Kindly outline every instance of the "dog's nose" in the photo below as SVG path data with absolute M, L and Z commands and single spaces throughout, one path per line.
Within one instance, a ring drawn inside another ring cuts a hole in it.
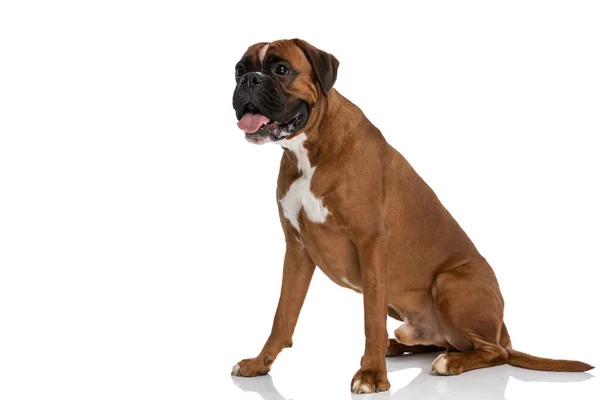
M 240 81 L 241 84 L 246 84 L 250 87 L 257 85 L 263 82 L 263 79 L 260 73 L 256 72 L 249 72 L 242 76 L 241 80 Z

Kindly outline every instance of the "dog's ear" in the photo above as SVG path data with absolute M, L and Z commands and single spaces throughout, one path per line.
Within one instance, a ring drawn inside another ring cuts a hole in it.
M 315 73 L 317 80 L 326 96 L 332 88 L 336 80 L 339 62 L 333 55 L 318 49 L 302 39 L 293 39 L 294 43 L 302 50 L 309 61 Z

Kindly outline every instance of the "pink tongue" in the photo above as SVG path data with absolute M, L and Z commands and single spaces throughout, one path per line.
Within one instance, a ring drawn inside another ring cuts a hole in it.
M 269 118 L 263 115 L 259 114 L 250 113 L 246 113 L 237 124 L 240 129 L 247 133 L 253 133 L 257 131 L 261 126 L 269 122 Z

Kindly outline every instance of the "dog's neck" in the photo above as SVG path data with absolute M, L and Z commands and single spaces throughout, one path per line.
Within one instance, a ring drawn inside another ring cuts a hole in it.
M 306 149 L 312 166 L 320 165 L 330 160 L 338 160 L 340 155 L 350 146 L 354 146 L 357 142 L 365 140 L 383 140 L 383 136 L 379 132 L 369 121 L 360 109 L 333 88 L 327 96 L 322 98 L 311 111 L 311 119 L 305 128 L 295 137 L 288 140 L 301 143 L 301 146 Z M 371 126 L 378 134 L 365 136 L 365 124 Z M 289 146 L 282 144 L 284 148 L 291 150 Z

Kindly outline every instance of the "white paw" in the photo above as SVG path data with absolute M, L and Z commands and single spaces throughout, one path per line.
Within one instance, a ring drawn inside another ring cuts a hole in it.
M 368 383 L 363 383 L 360 379 L 356 379 L 358 380 L 355 380 L 352 386 L 352 392 L 357 394 L 366 393 L 370 393 L 374 392 L 374 389 L 369 387 Z
M 447 375 L 449 374 L 448 369 L 448 362 L 447 355 L 445 354 L 440 354 L 433 362 L 431 367 L 432 373 L 439 375 Z
M 232 369 L 232 375 L 237 376 L 239 372 L 240 368 L 239 363 L 235 365 L 234 366 Z

